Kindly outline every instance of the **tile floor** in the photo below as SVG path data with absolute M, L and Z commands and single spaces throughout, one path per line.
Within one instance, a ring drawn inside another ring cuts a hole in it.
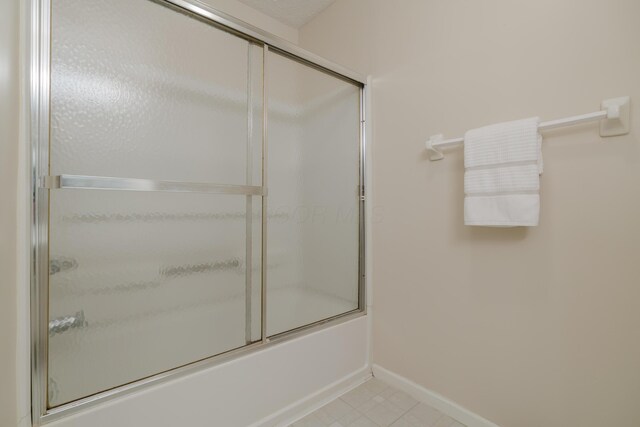
M 374 378 L 357 387 L 293 424 L 289 427 L 434 427 L 465 427 L 463 424 L 427 405 L 419 402 L 404 392 L 394 388 L 379 380 Z

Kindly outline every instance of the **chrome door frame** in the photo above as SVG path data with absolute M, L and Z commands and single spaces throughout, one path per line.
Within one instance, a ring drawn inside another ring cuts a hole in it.
M 249 186 L 216 186 L 204 188 L 197 183 L 147 182 L 108 181 L 104 176 L 96 184 L 95 177 L 49 176 L 50 84 L 51 0 L 30 0 L 25 4 L 28 23 L 28 97 L 27 140 L 30 145 L 31 255 L 30 303 L 31 401 L 33 425 L 39 426 L 135 391 L 195 372 L 323 328 L 333 326 L 366 315 L 365 258 L 366 164 L 366 121 L 365 112 L 370 89 L 364 76 L 309 52 L 285 40 L 212 8 L 197 0 L 149 0 L 181 10 L 221 29 L 263 46 L 263 177 L 262 188 Z M 130 190 L 155 191 L 189 191 L 262 195 L 262 299 L 262 337 L 260 341 L 108 390 L 47 410 L 48 298 L 49 191 L 59 186 L 105 186 L 103 185 L 131 185 Z M 268 95 L 266 58 L 271 50 L 354 84 L 360 88 L 359 230 L 358 287 L 359 304 L 357 309 L 273 336 L 266 335 L 266 249 L 267 233 L 266 226 L 267 186 L 266 176 L 267 164 L 267 109 Z

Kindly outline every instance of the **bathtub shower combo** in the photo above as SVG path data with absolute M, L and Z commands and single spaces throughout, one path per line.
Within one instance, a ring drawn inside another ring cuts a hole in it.
M 180 0 L 33 0 L 34 21 L 31 93 L 33 145 L 33 272 L 32 276 L 33 398 L 35 420 L 46 422 L 97 402 L 258 349 L 324 325 L 362 315 L 364 311 L 364 79 L 195 2 Z

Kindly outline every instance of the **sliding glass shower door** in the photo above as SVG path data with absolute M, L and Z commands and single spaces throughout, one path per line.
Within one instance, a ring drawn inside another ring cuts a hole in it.
M 36 158 L 41 159 L 36 184 L 35 254 L 47 263 L 34 262 L 38 289 L 34 303 L 45 322 L 33 326 L 37 344 L 35 386 L 42 390 L 41 415 L 54 408 L 234 350 L 265 345 L 276 336 L 362 309 L 362 182 L 361 101 L 362 85 L 277 50 L 255 38 L 221 26 L 197 14 L 160 0 L 50 0 L 50 32 L 48 132 L 36 148 Z
M 243 193 L 242 186 L 261 186 L 262 164 L 262 47 L 166 7 L 145 0 L 54 0 L 52 12 L 50 174 L 56 176 L 74 175 L 83 187 L 92 179 L 105 187 L 110 185 L 108 177 L 122 178 L 123 189 L 107 191 L 87 188 L 53 190 L 50 195 L 49 360 L 49 405 L 54 406 L 236 348 L 260 339 L 261 198 Z M 133 187 L 157 185 L 157 181 L 238 186 L 236 195 L 185 185 L 183 191 L 125 191 Z
M 352 83 L 322 72 L 280 54 L 271 54 L 268 59 L 268 157 L 269 213 L 267 251 L 269 260 L 267 296 L 267 334 L 274 335 L 347 312 L 358 308 L 359 234 L 360 178 L 359 174 L 360 88 Z

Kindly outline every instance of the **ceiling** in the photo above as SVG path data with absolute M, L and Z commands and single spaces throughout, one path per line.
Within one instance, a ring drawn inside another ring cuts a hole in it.
M 295 28 L 299 28 L 305 24 L 335 1 L 336 0 L 238 0 L 241 2 L 277 20 Z

